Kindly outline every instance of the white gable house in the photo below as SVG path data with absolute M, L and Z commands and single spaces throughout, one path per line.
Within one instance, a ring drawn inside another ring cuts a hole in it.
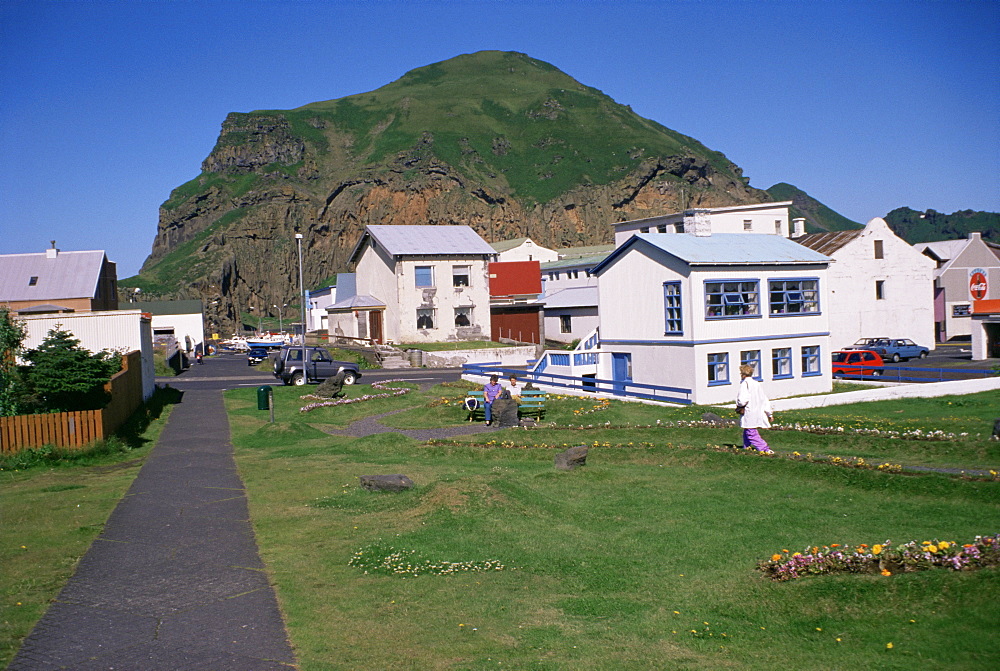
M 831 344 L 836 348 L 848 347 L 861 338 L 908 338 L 920 345 L 934 347 L 934 261 L 896 235 L 882 218 L 873 218 L 862 230 L 816 233 L 793 238 L 796 242 L 833 259 L 829 272 L 829 300 L 824 309 L 830 316 Z
M 690 389 L 692 403 L 707 404 L 733 401 L 740 381 L 738 368 L 743 362 L 754 366 L 770 397 L 829 392 L 831 388 L 829 317 L 825 310 L 828 258 L 778 235 L 715 234 L 703 236 L 651 233 L 640 233 L 633 236 L 593 270 L 598 277 L 601 349 L 613 355 L 602 359 L 597 378 Z
M 356 293 L 369 307 L 369 337 L 382 341 L 414 343 L 489 339 L 491 331 L 489 280 L 487 266 L 496 256 L 496 251 L 468 226 L 408 225 L 404 226 L 368 225 L 351 256 L 356 276 Z
M 618 248 L 633 235 L 639 233 L 686 233 L 694 235 L 706 235 L 722 233 L 733 234 L 765 234 L 789 237 L 789 211 L 792 201 L 777 202 L 710 208 L 694 208 L 678 213 L 614 223 L 615 235 L 615 244 Z M 800 229 L 804 232 L 804 220 L 796 220 Z

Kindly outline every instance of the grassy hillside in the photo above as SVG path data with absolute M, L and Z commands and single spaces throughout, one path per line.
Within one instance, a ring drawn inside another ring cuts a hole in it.
M 919 212 L 906 207 L 894 209 L 884 218 L 895 233 L 911 244 L 943 240 L 967 238 L 970 232 L 981 232 L 984 239 L 996 243 L 1000 243 L 1000 213 L 980 212 L 969 210 L 958 211 L 949 215 L 930 210 Z

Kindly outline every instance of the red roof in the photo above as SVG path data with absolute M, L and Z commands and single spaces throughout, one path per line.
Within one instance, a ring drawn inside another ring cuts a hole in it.
M 542 293 L 540 263 L 536 261 L 517 261 L 515 262 L 493 262 L 488 264 L 490 297 L 536 295 Z

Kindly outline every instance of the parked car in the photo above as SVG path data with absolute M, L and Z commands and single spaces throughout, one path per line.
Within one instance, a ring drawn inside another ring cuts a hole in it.
M 868 348 L 880 354 L 884 360 L 890 360 L 894 363 L 913 358 L 924 358 L 928 355 L 929 349 L 918 345 L 909 339 L 887 339 L 880 339 L 874 343 Z
M 885 337 L 879 337 L 875 338 L 861 338 L 852 345 L 843 349 L 846 350 L 853 350 L 872 349 L 874 344 L 879 341 L 884 341 L 889 339 Z
M 881 356 L 877 352 L 870 350 L 846 350 L 833 352 L 833 361 L 832 374 L 834 378 L 842 377 L 869 376 L 882 376 L 884 363 Z
M 354 362 L 333 360 L 326 348 L 316 347 L 285 346 L 276 354 L 274 361 L 274 376 L 284 384 L 301 385 L 308 383 L 318 383 L 335 375 L 342 367 L 346 373 L 344 381 L 344 385 L 353 385 L 361 376 L 358 364 Z M 302 365 L 303 350 L 307 360 L 304 374 Z
M 264 347 L 250 347 L 247 353 L 248 366 L 253 366 L 258 364 L 265 359 L 268 358 L 268 350 Z

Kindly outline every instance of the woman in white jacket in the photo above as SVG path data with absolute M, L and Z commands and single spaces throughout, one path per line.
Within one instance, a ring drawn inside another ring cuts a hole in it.
M 760 452 L 771 453 L 769 446 L 759 433 L 758 428 L 770 428 L 771 424 L 772 412 L 771 404 L 765 393 L 761 384 L 753 377 L 754 369 L 749 365 L 740 365 L 741 382 L 736 402 L 738 407 L 744 408 L 739 425 L 743 428 L 743 444 L 746 449 L 755 449 Z

